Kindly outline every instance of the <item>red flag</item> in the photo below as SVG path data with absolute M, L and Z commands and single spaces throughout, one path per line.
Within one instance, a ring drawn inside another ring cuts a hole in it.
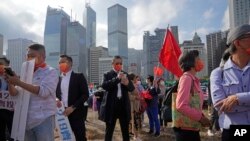
M 180 67 L 179 66 L 178 61 L 180 54 L 181 56 L 181 51 L 178 44 L 177 43 L 174 37 L 169 29 L 167 29 L 164 42 L 160 52 L 159 58 L 159 62 L 169 71 L 178 77 L 180 77 L 183 73 Z
M 162 76 L 163 74 L 163 69 L 159 67 L 154 67 L 154 74 L 157 76 Z

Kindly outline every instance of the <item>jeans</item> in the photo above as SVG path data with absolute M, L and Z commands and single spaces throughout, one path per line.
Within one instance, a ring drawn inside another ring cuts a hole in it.
M 160 125 L 158 115 L 158 107 L 152 106 L 153 107 L 148 107 L 146 111 L 147 111 L 147 114 L 149 119 L 150 131 L 155 131 L 155 133 L 160 133 Z
M 51 116 L 46 119 L 39 125 L 29 130 L 26 130 L 25 135 L 25 141 L 54 141 L 54 136 L 55 120 L 55 116 Z

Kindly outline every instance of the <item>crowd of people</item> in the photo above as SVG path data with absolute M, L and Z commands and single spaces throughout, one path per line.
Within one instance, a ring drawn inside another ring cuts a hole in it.
M 176 141 L 183 141 L 188 140 L 197 141 L 201 141 L 200 132 L 202 128 L 206 128 L 208 136 L 213 136 L 215 131 L 221 133 L 221 141 L 230 141 L 230 125 L 250 125 L 250 95 L 249 91 L 250 87 L 249 83 L 250 63 L 250 25 L 243 25 L 238 27 L 232 28 L 228 34 L 227 41 L 228 50 L 227 48 L 222 57 L 220 66 L 211 72 L 208 90 L 209 94 L 209 114 L 204 113 L 203 104 L 204 100 L 204 96 L 200 86 L 200 79 L 195 75 L 204 68 L 204 64 L 200 57 L 198 50 L 187 51 L 183 52 L 179 59 L 179 65 L 184 74 L 178 79 L 178 87 L 177 92 L 172 92 L 172 126 Z M 68 117 L 69 123 L 75 137 L 76 141 L 87 141 L 86 134 L 85 122 L 87 114 L 86 105 L 89 95 L 89 90 L 87 81 L 85 77 L 82 73 L 77 73 L 72 70 L 73 62 L 72 58 L 65 54 L 60 56 L 58 63 L 59 75 L 55 68 L 50 67 L 45 61 L 46 57 L 45 47 L 40 44 L 34 44 L 28 47 L 27 52 L 26 60 L 35 60 L 32 83 L 28 83 L 22 80 L 14 72 L 11 76 L 5 69 L 10 63 L 7 58 L 0 58 L 0 86 L 2 93 L 6 92 L 13 97 L 20 95 L 22 90 L 30 91 L 30 98 L 28 107 L 27 120 L 24 141 L 54 141 L 55 115 L 58 107 L 64 106 L 65 110 L 63 112 L 64 116 Z M 132 139 L 136 141 L 142 141 L 140 133 L 145 119 L 144 114 L 145 112 L 149 120 L 148 134 L 155 138 L 159 137 L 166 126 L 168 126 L 168 122 L 162 118 L 161 113 L 162 102 L 168 91 L 163 78 L 156 75 L 149 75 L 145 78 L 147 86 L 142 87 L 140 75 L 125 72 L 122 68 L 123 61 L 120 56 L 114 56 L 112 62 L 112 69 L 104 74 L 102 83 L 97 89 L 94 94 L 96 100 L 95 104 L 100 120 L 104 121 L 106 126 L 105 133 L 105 141 L 112 141 L 114 131 L 117 119 L 119 120 L 123 141 L 128 141 Z M 7 109 L 0 105 L 0 140 L 14 140 L 5 135 L 11 135 L 14 112 L 14 107 Z

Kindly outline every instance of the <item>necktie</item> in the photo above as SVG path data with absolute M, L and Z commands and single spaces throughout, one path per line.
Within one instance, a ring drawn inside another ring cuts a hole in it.
M 118 83 L 118 89 L 117 96 L 119 100 L 122 96 L 121 91 L 121 85 L 122 84 Z

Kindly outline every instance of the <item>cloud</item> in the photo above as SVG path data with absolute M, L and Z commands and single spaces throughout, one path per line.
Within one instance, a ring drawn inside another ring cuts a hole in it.
M 224 31 L 224 30 L 228 30 L 230 26 L 229 15 L 229 8 L 228 6 L 224 13 L 224 15 L 222 21 L 222 25 L 221 29 Z
M 96 37 L 97 35 L 96 39 L 97 38 L 96 42 L 97 40 L 96 45 L 98 46 L 102 46 L 107 47 L 107 42 L 108 44 L 107 39 L 107 25 L 105 24 L 97 23 L 96 27 L 97 29 L 96 28 L 97 32 Z
M 177 18 L 178 13 L 179 13 L 184 6 L 186 2 L 185 0 L 178 0 L 174 1 L 170 0 L 162 0 L 160 1 L 153 0 L 149 1 L 138 1 L 138 3 L 137 4 L 132 6 L 128 12 L 129 20 L 128 18 L 129 23 L 128 28 L 131 29 L 129 35 L 129 47 L 137 48 L 138 49 L 142 49 L 143 47 L 143 39 L 142 41 L 144 31 L 148 31 L 152 32 L 157 28 L 167 28 L 168 24 L 170 24 L 173 19 Z
M 213 8 L 209 8 L 208 10 L 204 12 L 203 16 L 204 20 L 207 20 L 205 21 L 211 20 L 214 16 L 214 9 Z

